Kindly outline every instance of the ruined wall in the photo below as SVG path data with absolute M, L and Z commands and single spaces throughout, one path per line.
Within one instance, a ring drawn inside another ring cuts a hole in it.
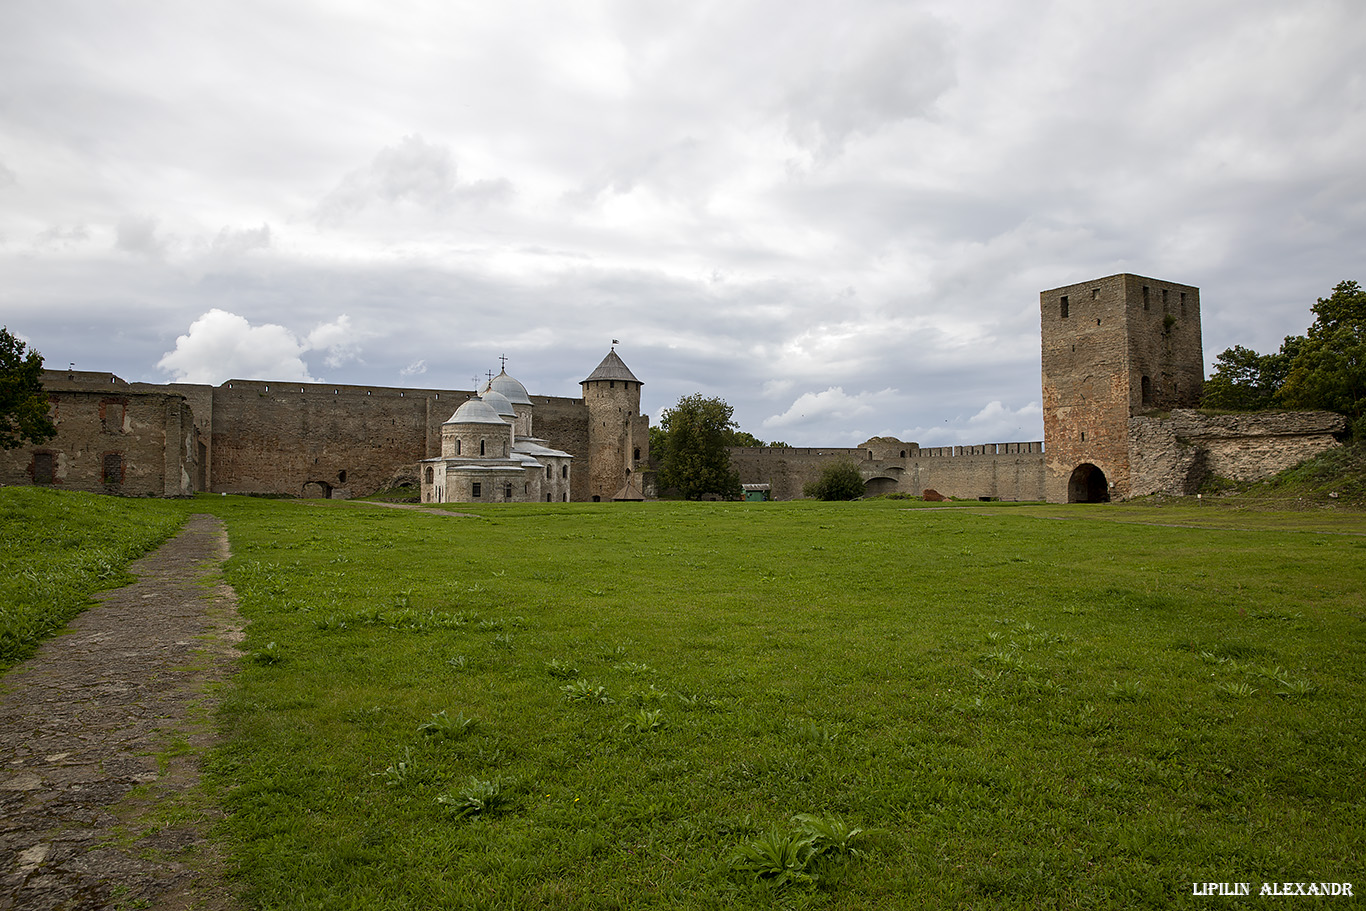
M 142 392 L 110 373 L 45 371 L 42 380 L 58 435 L 49 443 L 0 452 L 0 484 L 50 484 L 58 488 L 134 496 L 176 496 L 192 494 L 196 488 L 197 473 L 194 416 L 184 396 L 165 392 Z
M 732 468 L 740 474 L 741 484 L 769 483 L 773 500 L 802 498 L 804 485 L 818 479 L 823 466 L 838 460 L 854 461 L 864 479 L 869 494 L 902 493 L 919 496 L 927 488 L 948 496 L 965 499 L 1040 500 L 1044 498 L 1044 469 L 1043 444 L 1038 442 L 987 444 L 976 446 L 926 448 L 889 438 L 876 438 L 858 448 L 735 447 L 730 450 Z
M 1191 495 L 1212 475 L 1246 482 L 1266 478 L 1339 445 L 1334 435 L 1345 430 L 1346 418 L 1329 412 L 1268 412 L 1222 415 L 1204 415 L 1192 410 L 1175 410 L 1167 417 L 1141 416 L 1130 419 L 1132 496 L 1155 494 Z

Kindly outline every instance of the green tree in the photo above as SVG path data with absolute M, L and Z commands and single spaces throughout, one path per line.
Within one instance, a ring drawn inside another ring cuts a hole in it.
M 40 444 L 52 439 L 57 432 L 49 414 L 49 402 L 41 384 L 43 360 L 39 352 L 30 350 L 25 354 L 26 345 L 5 328 L 0 328 L 0 449 L 14 449 L 26 443 Z
M 1316 318 L 1295 356 L 1279 395 L 1280 402 L 1288 407 L 1325 409 L 1345 414 L 1359 423 L 1366 409 L 1366 292 L 1354 281 L 1344 281 L 1335 286 L 1331 297 L 1319 299 L 1313 308 Z
M 699 393 L 680 398 L 676 406 L 663 412 L 659 439 L 663 444 L 657 453 L 661 464 L 659 480 L 663 487 L 677 488 L 686 499 L 698 499 L 709 494 L 736 499 L 742 494 L 738 474 L 731 471 L 727 441 L 735 426 L 732 407 L 719 398 L 708 398 Z
M 730 430 L 727 435 L 727 445 L 733 447 L 744 447 L 748 448 L 765 447 L 765 443 L 748 432 L 737 430 Z
M 1285 338 L 1279 352 L 1262 355 L 1253 350 L 1236 345 L 1217 355 L 1215 371 L 1205 383 L 1202 398 L 1202 407 L 1235 411 L 1252 411 L 1273 408 L 1277 403 L 1276 396 L 1286 379 L 1295 356 L 1304 339 L 1298 335 Z
M 806 496 L 824 500 L 854 500 L 865 494 L 865 484 L 857 465 L 848 459 L 825 463 L 817 480 L 804 485 L 803 491 Z

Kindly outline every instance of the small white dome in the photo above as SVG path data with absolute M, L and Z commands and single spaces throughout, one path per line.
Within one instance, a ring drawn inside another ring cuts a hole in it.
M 499 415 L 495 408 L 478 398 L 472 398 L 459 407 L 447 423 L 452 424 L 489 424 L 506 425 L 506 421 Z
M 487 390 L 480 398 L 489 405 L 502 417 L 515 419 L 516 413 L 510 400 L 503 394 L 495 390 Z
M 505 370 L 486 384 L 481 392 L 491 390 L 501 393 L 514 405 L 533 405 L 526 389 L 519 381 L 507 374 Z

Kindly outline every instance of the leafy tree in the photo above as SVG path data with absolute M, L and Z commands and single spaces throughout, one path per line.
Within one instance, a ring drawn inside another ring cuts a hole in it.
M 1354 281 L 1342 281 L 1334 288 L 1331 297 L 1319 299 L 1313 309 L 1316 319 L 1297 351 L 1279 396 L 1281 402 L 1290 407 L 1323 409 L 1339 412 L 1359 421 L 1366 410 L 1366 292 Z
M 771 441 L 766 445 L 771 448 L 791 448 L 790 444 L 782 441 Z
M 1304 339 L 1298 335 L 1285 338 L 1279 353 L 1262 355 L 1250 349 L 1235 345 L 1218 355 L 1216 369 L 1204 385 L 1202 405 L 1209 408 L 1237 411 L 1268 410 L 1276 405 L 1276 396 L 1286 379 L 1295 355 Z
M 804 485 L 803 491 L 806 496 L 824 500 L 852 500 L 863 496 L 865 492 L 865 484 L 856 464 L 848 460 L 841 460 L 825 464 L 817 480 Z
M 743 447 L 750 448 L 763 447 L 767 444 L 747 432 L 736 430 L 730 430 L 727 435 L 727 441 L 726 445 L 734 447 Z
M 659 480 L 662 486 L 677 488 L 686 499 L 699 499 L 708 493 L 730 498 L 738 498 L 742 493 L 738 473 L 731 471 L 727 441 L 735 427 L 732 407 L 719 398 L 707 398 L 699 393 L 680 398 L 676 406 L 663 412 L 659 439 L 663 444 L 658 451 L 661 467 Z
M 52 439 L 57 432 L 49 414 L 49 402 L 41 384 L 43 359 L 37 351 L 29 351 L 25 355 L 26 345 L 10 333 L 6 327 L 0 329 L 0 449 L 14 449 L 26 443 L 40 444 Z

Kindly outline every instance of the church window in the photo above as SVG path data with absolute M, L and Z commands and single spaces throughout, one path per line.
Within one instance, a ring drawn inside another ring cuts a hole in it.
M 425 479 L 427 484 L 432 484 L 434 481 L 434 469 L 429 465 L 425 470 Z
M 640 451 L 639 447 L 635 447 L 633 451 L 633 458 L 635 461 L 639 461 L 641 457 L 640 455 Z
M 481 482 L 472 482 L 472 497 L 477 498 L 481 498 Z
M 504 485 L 504 499 L 511 501 L 513 494 L 513 488 L 511 482 L 506 482 Z
M 546 479 L 551 479 L 552 475 L 552 470 L 550 465 L 545 465 L 545 471 Z
M 482 456 L 486 454 L 485 445 L 486 440 L 480 439 L 480 455 Z
M 455 453 L 458 457 L 461 453 L 462 441 L 456 438 L 455 445 Z
M 569 474 L 569 467 L 565 464 L 562 468 L 562 478 L 568 479 Z
M 54 483 L 54 457 L 52 452 L 34 452 L 33 471 L 34 484 L 49 485 Z
M 1060 297 L 1060 317 L 1064 319 L 1068 318 L 1069 314 L 1069 303 L 1067 294 Z

